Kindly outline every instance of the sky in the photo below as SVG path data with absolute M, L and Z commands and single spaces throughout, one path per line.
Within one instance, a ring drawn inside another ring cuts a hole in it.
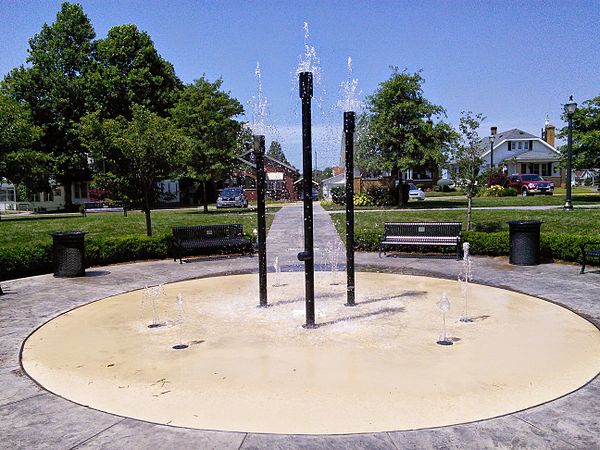
M 350 79 L 346 63 L 351 56 L 353 69 L 351 78 L 356 80 L 363 100 L 377 90 L 379 84 L 390 77 L 392 65 L 411 72 L 421 71 L 425 98 L 446 109 L 448 122 L 456 127 L 462 110 L 485 114 L 487 118 L 482 124 L 479 135 L 487 136 L 492 125 L 500 131 L 516 128 L 538 135 L 546 117 L 559 128 L 565 125 L 561 119 L 562 106 L 571 94 L 578 103 L 600 95 L 600 0 L 584 1 L 385 1 L 322 0 L 318 1 L 85 0 L 81 2 L 100 39 L 114 26 L 131 22 L 150 35 L 160 55 L 173 64 L 177 74 L 186 84 L 204 75 L 209 80 L 223 79 L 223 88 L 243 104 L 248 114 L 243 119 L 251 123 L 259 121 L 252 113 L 252 98 L 257 96 L 256 65 L 260 63 L 262 90 L 267 99 L 266 134 L 267 144 L 273 139 L 279 140 L 289 160 L 297 167 L 301 167 L 300 102 L 296 72 L 307 45 L 314 47 L 318 57 L 321 83 L 316 87 L 313 102 L 313 146 L 319 168 L 337 164 L 340 153 L 342 110 L 335 105 L 343 96 L 339 84 Z M 46 0 L 0 0 L 0 76 L 24 63 L 27 56 L 28 39 L 40 31 L 42 25 L 54 21 L 62 2 Z M 305 37 L 305 21 L 310 35 Z

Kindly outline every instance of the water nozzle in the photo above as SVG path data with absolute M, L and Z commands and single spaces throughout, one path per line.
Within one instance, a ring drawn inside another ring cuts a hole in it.
M 308 252 L 304 251 L 305 252 L 299 252 L 297 256 L 298 260 L 304 262 L 312 259 L 312 255 Z

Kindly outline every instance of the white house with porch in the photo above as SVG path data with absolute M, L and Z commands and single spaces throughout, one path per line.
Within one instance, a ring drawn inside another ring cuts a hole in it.
M 485 161 L 481 170 L 489 169 L 493 159 L 493 165 L 504 169 L 508 174 L 519 173 L 528 173 L 541 175 L 546 179 L 552 181 L 559 187 L 562 183 L 563 174 L 559 164 L 562 155 L 555 147 L 555 127 L 547 121 L 540 137 L 516 128 L 507 131 L 497 132 L 497 127 L 491 127 L 491 135 L 482 139 L 481 144 Z

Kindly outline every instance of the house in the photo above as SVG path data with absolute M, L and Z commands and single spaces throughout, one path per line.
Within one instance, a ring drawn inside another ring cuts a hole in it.
M 266 154 L 264 158 L 266 193 L 267 198 L 278 200 L 282 199 L 293 200 L 297 198 L 294 188 L 294 180 L 299 172 L 293 167 Z M 219 183 L 217 187 L 221 189 L 228 186 L 238 186 L 243 187 L 247 198 L 250 200 L 256 200 L 256 168 L 255 159 L 253 151 L 248 151 L 237 157 L 241 167 L 228 179 Z
M 0 211 L 17 210 L 17 206 L 16 191 L 15 186 L 9 183 L 4 182 L 0 184 Z
M 481 140 L 481 144 L 485 161 L 481 169 L 486 170 L 490 168 L 493 147 L 493 163 L 495 167 L 503 168 L 506 173 L 523 173 L 538 174 L 551 181 L 557 186 L 562 185 L 563 172 L 559 166 L 561 154 L 555 147 L 555 127 L 546 120 L 545 127 L 542 131 L 543 137 L 539 137 L 519 129 L 513 129 L 497 133 L 497 127 L 491 127 L 491 135 L 493 139 L 486 137 Z
M 334 171 L 338 173 L 331 177 L 321 181 L 322 198 L 327 201 L 332 201 L 331 194 L 332 190 L 337 187 L 345 188 L 346 184 L 345 170 L 344 172 Z M 355 169 L 354 172 L 354 186 L 355 192 L 360 192 L 360 187 L 357 188 L 357 180 L 359 183 L 361 175 L 359 170 Z

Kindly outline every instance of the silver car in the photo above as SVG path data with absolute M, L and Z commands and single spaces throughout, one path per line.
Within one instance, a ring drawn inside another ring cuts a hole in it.
M 415 185 L 411 183 L 410 182 L 409 189 L 409 198 L 417 199 L 422 201 L 425 200 L 425 195 L 424 191 L 419 188 Z
M 233 188 L 226 188 L 222 191 L 217 199 L 217 208 L 237 207 L 244 208 L 248 208 L 248 201 L 242 188 L 235 187 Z

